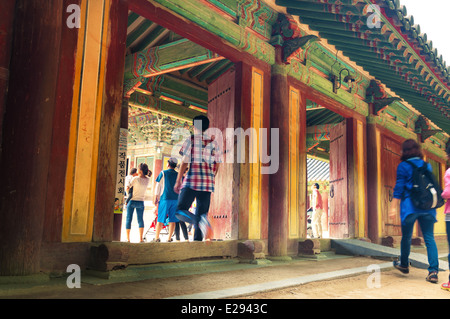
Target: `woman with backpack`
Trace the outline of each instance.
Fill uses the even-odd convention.
[[[445,213],[446,229],[449,248],[450,250],[450,168],[446,171],[444,179],[445,185],[444,190],[442,194],[442,198],[446,199],[447,201],[444,212]],[[450,274],[449,276],[449,281],[441,285],[442,289],[450,291]],[[447,147],[446,151],[447,155],[447,159],[450,160],[450,143]],[[449,252],[448,259],[450,265],[450,254]]]
[[[428,270],[429,274],[426,278],[427,282],[437,283],[439,267],[438,252],[434,236],[434,225],[436,221],[436,208],[427,209],[423,209],[416,207],[415,196],[412,196],[414,167],[423,167],[425,163],[423,157],[420,145],[414,139],[408,139],[402,145],[402,161],[397,168],[397,178],[394,190],[393,199],[389,213],[389,218],[394,218],[397,214],[397,208],[400,201],[400,213],[402,234],[400,260],[394,262],[394,267],[405,274],[409,273],[409,258],[411,245],[411,241],[414,225],[417,219],[422,231],[427,251],[429,265]],[[427,168],[431,173],[432,169],[430,164],[427,164]]]

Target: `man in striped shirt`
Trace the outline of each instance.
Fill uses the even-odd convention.
[[[194,220],[183,220],[193,224],[195,228],[194,241],[202,241],[210,230],[210,226],[207,220],[207,214],[209,210],[211,194],[214,190],[215,176],[217,173],[220,160],[219,157],[220,151],[217,143],[204,133],[209,127],[209,119],[205,116],[201,115],[194,118],[194,135],[187,139],[181,148],[180,153],[182,159],[180,168],[174,188],[175,192],[179,193],[177,209],[177,217],[180,213],[188,216],[187,212],[195,199],[197,204]],[[190,167],[184,179],[183,176],[188,167]]]

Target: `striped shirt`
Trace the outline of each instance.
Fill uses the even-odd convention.
[[[183,181],[182,188],[187,187],[197,191],[201,191],[214,192],[215,175],[217,167],[218,159],[219,150],[217,142],[213,141],[210,137],[201,134],[192,136],[185,141],[180,150],[180,153],[183,157],[183,162],[191,164],[187,174]]]

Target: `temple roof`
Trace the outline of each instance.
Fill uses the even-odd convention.
[[[396,0],[275,0],[276,5],[285,7],[287,13],[293,16],[297,16],[302,24],[308,25],[311,30],[315,31],[330,44],[382,83],[398,96],[424,115],[440,128],[450,134],[450,69],[426,34],[421,32],[421,27],[415,23],[413,16],[407,14],[407,9]]]

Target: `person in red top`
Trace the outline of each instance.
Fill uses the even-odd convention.
[[[319,191],[319,185],[320,184],[316,183],[312,186],[312,206],[313,212],[311,220],[311,224],[314,238],[321,238],[322,236],[322,230],[323,208],[323,203],[321,195]]]

